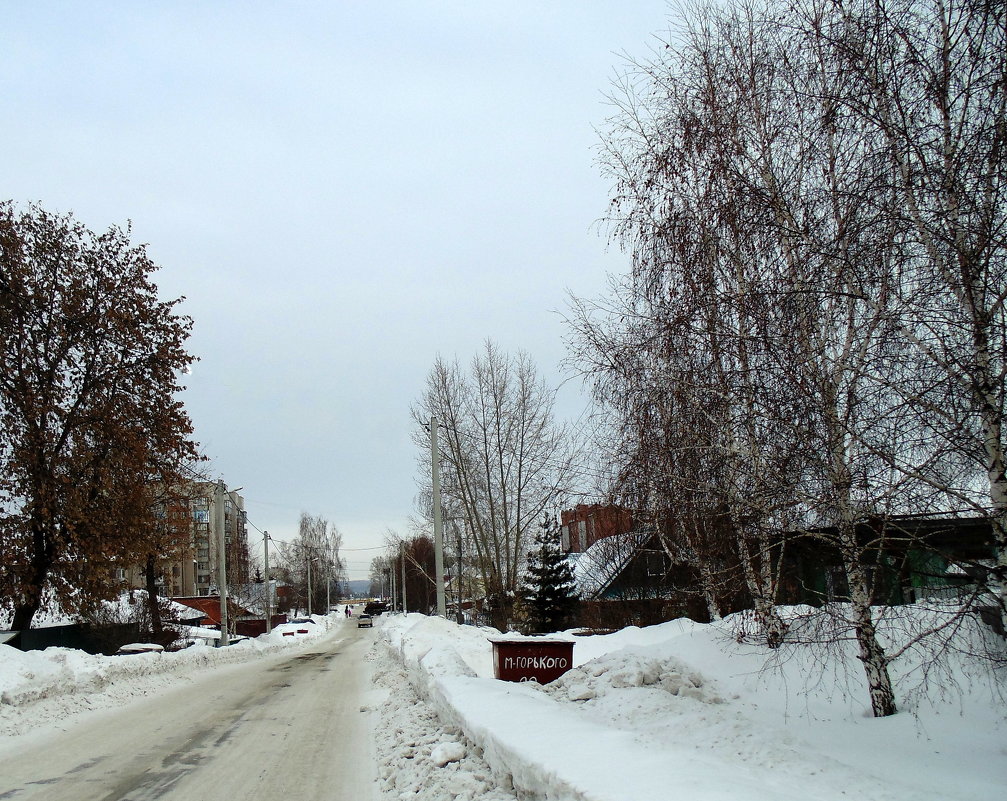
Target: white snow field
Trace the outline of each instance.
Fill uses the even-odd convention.
[[[376,628],[359,633],[375,642],[369,653],[375,688],[361,697],[361,707],[372,715],[380,790],[384,798],[471,801],[547,800],[552,801],[759,801],[763,799],[831,801],[1001,801],[1007,794],[1007,704],[987,676],[963,663],[954,665],[951,677],[958,685],[936,699],[904,695],[918,684],[919,660],[898,662],[893,669],[901,712],[893,717],[874,720],[855,658],[845,671],[822,668],[809,647],[783,649],[775,667],[766,667],[766,650],[729,639],[729,624],[703,625],[684,620],[602,636],[555,635],[574,640],[574,668],[549,686],[495,681],[489,637],[501,636],[495,631],[413,614],[376,617]],[[314,635],[356,622],[336,615],[316,618],[311,634],[284,638],[282,630],[223,649],[196,646],[177,653],[99,657],[59,648],[27,653],[0,645],[0,756],[25,733],[70,727],[96,710],[107,710],[167,691],[202,671],[286,649],[308,647]]]
[[[774,667],[766,667],[766,649],[740,644],[726,635],[731,624],[701,625],[683,619],[644,629],[632,628],[604,636],[574,637],[574,669],[549,685],[506,683],[493,679],[492,649],[487,638],[499,633],[416,614],[384,619],[378,633],[388,652],[395,655],[416,694],[446,727],[439,736],[423,727],[403,730],[400,739],[416,739],[409,759],[401,759],[385,776],[385,796],[396,799],[548,799],[552,801],[750,801],[794,799],[880,801],[1001,801],[1007,797],[1007,703],[986,675],[963,664],[953,665],[951,678],[959,685],[937,700],[900,698],[904,712],[886,719],[873,719],[857,661],[849,659],[848,675],[831,667],[824,672],[807,646],[782,650]],[[898,690],[917,686],[920,665],[909,661],[892,666]],[[495,795],[467,791],[468,774],[474,773],[477,787],[487,784],[486,769],[507,792]],[[472,768],[453,762],[439,768],[449,748],[473,757]]]

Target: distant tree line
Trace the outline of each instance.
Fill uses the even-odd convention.
[[[342,535],[336,526],[322,516],[301,513],[297,535],[288,542],[277,542],[278,556],[278,566],[270,572],[288,585],[287,594],[281,611],[292,611],[295,615],[302,610],[316,614],[325,614],[332,603],[337,602],[343,594],[343,586],[346,579],[345,565],[340,555],[342,544]]]

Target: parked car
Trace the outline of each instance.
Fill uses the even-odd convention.
[[[366,627],[373,627],[373,621],[371,616],[367,614],[363,614],[357,617],[357,628]]]
[[[153,643],[132,643],[121,646],[116,653],[118,655],[124,655],[157,652],[161,652],[165,649],[161,645]]]
[[[370,602],[365,605],[364,610],[364,615],[373,615],[377,616],[389,610],[387,604],[380,602]]]
[[[294,624],[315,624],[314,620],[310,618],[293,618],[287,622]]]

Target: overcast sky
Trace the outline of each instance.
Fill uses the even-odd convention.
[[[341,530],[351,578],[364,578],[388,527],[405,534],[417,491],[410,409],[437,354],[468,361],[488,337],[506,351],[528,350],[552,385],[561,383],[566,292],[593,297],[626,262],[595,223],[605,212],[610,190],[595,162],[596,131],[610,112],[604,98],[627,53],[643,57],[667,23],[665,0],[497,2],[73,2],[4,3],[0,40],[2,198],[72,213],[95,231],[132,220],[135,241],[145,242],[161,270],[155,277],[165,297],[186,296],[182,309],[196,320],[190,349],[199,359],[183,397],[215,477],[244,490],[252,546],[261,554],[260,529],[281,540],[295,534],[300,511],[324,515]],[[576,416],[587,400],[567,389],[560,408],[564,417]]]

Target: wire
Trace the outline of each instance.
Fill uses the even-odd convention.
[[[549,458],[545,458],[540,461],[540,463],[558,470],[563,470],[577,477],[585,478],[589,478],[606,482],[611,480],[612,476],[597,472],[587,468],[561,464]],[[482,446],[485,443],[480,442],[476,434],[469,432],[460,430],[442,423],[438,423],[438,427],[455,433],[456,435],[468,438],[478,446]],[[429,424],[424,426],[425,430],[429,430]]]

